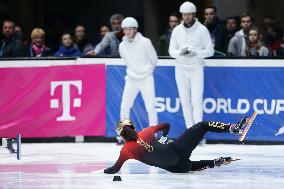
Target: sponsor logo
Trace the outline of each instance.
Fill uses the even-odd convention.
[[[60,99],[61,102],[62,100],[62,114],[61,116],[56,118],[57,121],[74,121],[76,118],[70,114],[71,107],[72,108],[76,108],[81,107],[81,98],[77,98],[71,99],[70,94],[70,90],[71,86],[75,87],[78,91],[78,95],[82,95],[82,81],[80,80],[76,81],[52,81],[51,84],[51,88],[50,93],[51,91],[51,96],[54,96],[55,90],[59,87],[61,86],[62,88],[62,99]],[[59,99],[51,99],[50,102],[50,108],[59,108],[59,103]]]

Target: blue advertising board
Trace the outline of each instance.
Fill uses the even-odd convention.
[[[234,123],[241,119],[244,114],[250,116],[255,110],[258,114],[247,136],[247,140],[260,141],[284,141],[284,72],[284,67],[205,67],[204,100],[204,120],[210,120]],[[154,73],[156,98],[156,109],[158,113],[159,122],[167,122],[171,123],[170,137],[177,137],[186,129],[182,112],[174,74],[174,66],[157,66]],[[106,136],[111,137],[115,137],[115,124],[119,119],[120,107],[124,86],[125,66],[119,65],[107,65],[106,98],[107,103],[106,121],[107,131]],[[139,94],[131,111],[131,118],[135,123],[138,130],[148,127],[148,121],[144,103]],[[238,136],[230,134],[208,133],[205,138],[212,140],[237,140]]]

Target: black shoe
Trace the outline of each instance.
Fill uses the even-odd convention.
[[[247,124],[249,120],[250,119],[246,116],[244,116],[237,124],[233,124],[231,125],[229,130],[230,130],[231,133],[240,134],[241,134],[243,130],[242,131],[243,126]]]

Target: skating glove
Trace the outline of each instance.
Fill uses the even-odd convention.
[[[158,142],[162,144],[166,144],[168,139],[167,137],[162,136]]]
[[[190,52],[188,47],[185,47],[181,49],[179,54],[182,55],[190,54],[188,53]]]
[[[197,53],[195,51],[191,50],[190,51],[187,55],[186,53],[186,56],[191,58],[197,56]]]
[[[185,47],[181,49],[180,54],[181,55],[191,58],[197,55],[195,51],[190,49],[189,47]]]
[[[111,167],[110,167],[104,170],[104,173],[109,174],[115,174],[117,172],[113,166]]]

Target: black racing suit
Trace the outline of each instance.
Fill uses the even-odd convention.
[[[167,122],[156,126],[149,127],[143,130],[138,133],[138,139],[135,141],[127,141],[121,150],[119,158],[115,164],[115,165],[109,168],[104,171],[106,173],[113,174],[119,171],[124,162],[129,159],[134,159],[149,165],[158,167],[174,173],[185,173],[191,171],[195,171],[214,167],[214,160],[208,160],[192,161],[189,159],[192,152],[200,142],[208,131],[217,132],[228,132],[231,124],[227,124],[219,122],[215,122],[211,121],[207,122],[204,121],[196,124],[187,130],[179,137],[173,142],[168,144],[163,144],[159,143],[155,137],[155,133],[162,130],[163,132],[163,136],[167,136],[170,126]]]

